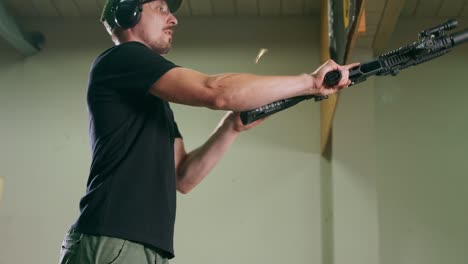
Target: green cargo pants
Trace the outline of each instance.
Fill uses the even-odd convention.
[[[169,264],[168,259],[163,257],[155,251],[143,245],[126,240],[103,236],[95,236],[80,233],[73,229],[70,229],[66,235],[63,241],[60,254],[60,264],[135,264]]]

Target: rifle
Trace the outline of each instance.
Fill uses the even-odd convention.
[[[460,44],[468,41],[468,29],[456,32],[450,35],[446,35],[445,31],[452,30],[458,26],[458,21],[453,19],[440,25],[420,32],[418,36],[418,41],[383,54],[372,60],[350,69],[349,78],[351,81],[351,86],[364,81],[370,76],[374,75],[379,76],[391,75],[395,76],[402,70],[412,66],[420,64],[441,56],[449,52],[451,48]],[[328,96],[310,95],[305,96],[299,96],[280,100],[252,110],[246,111],[240,113],[241,120],[244,125],[251,123],[259,119],[289,108],[304,100],[313,99],[317,102],[328,98]],[[327,73],[323,82],[329,87],[336,85],[341,80],[341,73],[338,69]]]

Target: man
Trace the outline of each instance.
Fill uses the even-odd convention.
[[[303,95],[328,95],[349,85],[348,69],[356,65],[339,66],[331,60],[313,73],[294,76],[260,76],[249,74],[224,74],[212,76],[175,65],[161,56],[170,51],[173,31],[178,22],[172,13],[180,6],[180,0],[158,0],[142,2],[138,0],[108,0],[103,11],[102,20],[116,45],[102,53],[95,61],[90,72],[87,97],[90,122],[90,137],[93,153],[86,193],[80,203],[81,214],[66,236],[62,245],[61,263],[166,263],[174,256],[173,241],[176,201],[176,190],[185,194],[194,188],[218,162],[240,132],[256,126],[262,119],[244,127],[240,120],[238,112],[256,108],[280,99]],[[207,142],[190,153],[185,151],[182,137],[168,102],[205,107],[218,110],[229,110]],[[336,87],[324,87],[323,82],[324,74],[335,69],[343,71],[343,78]]]

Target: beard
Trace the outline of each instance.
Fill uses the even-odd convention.
[[[172,47],[172,45],[171,41],[163,41],[159,40],[161,41],[155,41],[151,42],[151,49],[158,53],[162,55],[169,53]]]
[[[168,54],[171,49],[171,48],[170,44],[169,46],[164,48],[165,49],[161,49],[157,52],[159,52],[159,54],[163,55]]]

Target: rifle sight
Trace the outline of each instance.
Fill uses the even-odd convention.
[[[454,19],[451,19],[446,22],[442,24],[432,28],[425,30],[421,31],[419,34],[419,39],[426,38],[432,36],[432,35],[439,36],[445,33],[444,32],[444,31],[451,30],[457,27],[458,25],[458,21]]]

